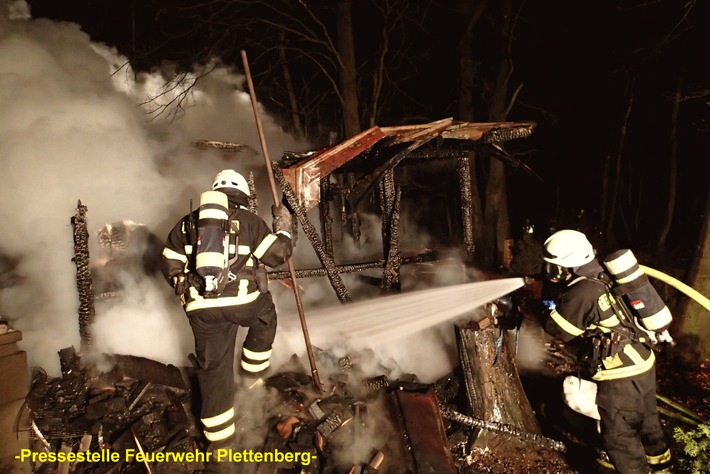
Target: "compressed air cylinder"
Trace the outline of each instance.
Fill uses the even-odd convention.
[[[603,262],[616,284],[613,292],[617,295],[621,295],[644,328],[653,332],[662,332],[672,323],[672,315],[660,296],[652,285],[644,271],[640,267],[632,251],[628,249],[621,249],[607,256]]]
[[[197,225],[196,272],[205,279],[205,297],[218,296],[220,285],[226,278],[225,272],[228,272],[229,251],[228,212],[228,199],[226,194],[218,191],[208,191],[201,194]]]

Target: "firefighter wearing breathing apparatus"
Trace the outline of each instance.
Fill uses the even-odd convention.
[[[645,276],[639,274],[639,266],[631,253],[615,253],[605,261],[607,271],[595,256],[595,250],[584,234],[575,230],[564,229],[552,234],[543,245],[546,277],[554,282],[564,282],[564,286],[543,322],[546,331],[572,346],[577,346],[578,358],[587,371],[586,376],[597,383],[596,401],[601,421],[601,432],[609,458],[617,472],[628,474],[660,472],[671,463],[671,455],[665,441],[656,406],[656,382],[653,334],[663,332],[671,322],[671,315],[665,306],[643,318],[636,317],[623,306],[623,297],[614,294],[612,288],[624,280],[638,280],[631,290],[638,291],[641,282],[650,284]],[[613,281],[609,271],[612,267],[611,273],[618,279]]]
[[[284,263],[292,253],[290,213],[283,205],[272,207],[273,222],[271,231],[263,219],[248,210],[249,187],[245,177],[229,168],[218,173],[210,190],[201,195],[199,208],[182,218],[169,233],[163,253],[163,274],[180,298],[194,335],[198,382],[200,387],[202,403],[200,416],[206,439],[215,445],[231,441],[235,435],[234,380],[234,353],[239,325],[249,328],[242,347],[240,368],[243,374],[256,378],[268,368],[277,325],[276,310],[268,289],[264,265],[272,267]]]

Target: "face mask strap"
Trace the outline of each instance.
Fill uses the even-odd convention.
[[[545,272],[548,279],[553,282],[562,282],[568,279],[570,273],[570,269],[559,265],[548,262],[546,262],[545,268]]]

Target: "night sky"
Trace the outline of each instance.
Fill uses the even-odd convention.
[[[509,191],[513,232],[517,232],[527,217],[543,228],[551,215],[572,226],[580,208],[593,217],[601,211],[601,182],[605,163],[617,159],[624,116],[633,96],[622,153],[622,182],[618,213],[639,214],[637,222],[621,224],[620,238],[627,234],[636,246],[649,246],[657,235],[667,200],[671,128],[672,98],[681,80],[684,99],[679,111],[678,144],[678,197],[675,220],[670,237],[671,250],[692,248],[702,221],[709,182],[704,163],[710,149],[710,70],[707,53],[710,42],[710,15],[708,2],[668,0],[636,0],[585,2],[512,0],[516,26],[511,47],[514,69],[509,93],[522,83],[520,94],[509,115],[509,120],[535,121],[538,125],[532,137],[510,144],[510,151],[527,163],[544,179],[538,180],[517,169],[510,169]],[[179,61],[187,68],[194,57],[205,59],[216,52],[227,62],[240,66],[239,50],[249,48],[249,31],[230,25],[230,2],[207,2],[225,23],[206,30],[199,27],[208,14],[204,8],[182,9],[192,1],[164,2],[145,0],[118,2],[78,0],[30,0],[33,16],[77,22],[94,40],[112,45],[133,61],[134,69],[150,69],[164,60]],[[412,74],[399,84],[386,109],[382,125],[419,122],[457,115],[458,46],[463,25],[455,1],[415,2],[422,22],[420,34],[396,38]],[[475,115],[477,121],[487,121],[487,98],[499,53],[495,44],[498,1],[493,3],[474,34],[480,97]],[[355,2],[354,33],[358,43],[358,61],[371,60],[377,25],[368,1]],[[258,74],[271,59],[254,54],[251,69]],[[256,88],[265,98],[269,92],[267,78],[256,77]],[[261,39],[265,44],[274,39],[265,31]],[[412,2],[399,2],[400,9]]]

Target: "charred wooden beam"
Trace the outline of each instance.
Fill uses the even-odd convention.
[[[360,218],[356,208],[350,210],[349,219],[350,221],[353,240],[359,248],[361,235],[360,226]],[[352,188],[356,183],[356,178],[354,173],[348,171],[347,176],[347,180],[349,188]]]
[[[389,241],[387,247],[388,249],[386,259],[386,263],[380,288],[385,291],[393,289],[399,291],[401,283],[400,279],[401,261],[401,255],[398,230],[399,226],[400,211],[401,191],[397,189],[392,206],[390,217],[388,220],[390,228],[389,231]]]
[[[253,172],[250,172],[248,182],[249,191],[248,202],[248,208],[251,213],[258,214],[258,200]]]
[[[472,158],[470,155],[458,158],[458,171],[460,187],[460,192],[462,208],[462,215],[464,247],[466,254],[466,261],[470,263],[473,262],[474,253],[473,216],[473,199],[471,181],[472,180],[470,161]]]
[[[333,241],[332,228],[333,220],[330,211],[330,201],[327,197],[329,193],[330,183],[328,177],[325,177],[320,180],[321,191],[320,189],[321,198],[319,205],[319,211],[325,252],[332,257],[334,255],[333,248]]]
[[[196,140],[194,143],[195,146],[200,149],[217,149],[225,151],[234,152],[239,152],[248,150],[253,153],[256,153],[254,149],[246,145],[230,142],[217,141],[213,140]]]
[[[482,137],[482,141],[489,143],[497,143],[522,138],[526,138],[530,136],[537,125],[533,122],[526,122],[522,123],[501,123],[487,131]]]
[[[335,266],[339,273],[351,273],[376,268],[383,268],[385,264],[385,260],[377,261]],[[401,257],[401,265],[405,265],[438,260],[438,254],[434,251],[429,250],[417,255]],[[295,270],[297,278],[303,278],[327,276],[327,271],[323,268],[314,268],[310,269]],[[269,280],[278,280],[291,278],[289,271],[268,271]]]
[[[495,422],[489,422],[459,413],[447,407],[441,407],[442,416],[445,418],[467,426],[483,430],[489,430],[513,436],[525,442],[534,444],[546,449],[550,449],[561,452],[566,452],[566,446],[562,442],[540,435],[520,431],[518,427]]]
[[[339,167],[373,146],[386,136],[379,127],[374,126],[332,148],[322,151],[303,161],[282,170],[286,180],[291,186],[298,201],[307,211],[316,206],[320,199],[320,191],[319,180],[327,176]]]
[[[452,122],[440,135],[445,138],[473,141],[497,142],[526,137],[531,135],[536,126],[535,122],[526,121],[528,122],[481,122],[477,123],[467,122]],[[426,123],[424,124],[406,125],[386,127],[380,129],[388,136],[396,136],[411,133],[428,128],[433,124]]]
[[[176,366],[169,364],[164,364],[154,360],[142,357],[129,355],[112,355],[110,357],[124,376],[139,380],[143,380],[153,384],[162,385],[179,389],[188,392],[190,389],[181,372]]]
[[[338,191],[338,201],[340,213],[341,224],[344,229],[347,222],[347,196],[348,188],[344,185],[345,177],[341,172],[336,175],[336,184]]]
[[[386,173],[378,184],[378,190],[381,220],[382,218],[381,227],[383,250],[383,256],[387,256],[389,252],[390,239],[391,235],[391,221],[396,191],[394,183],[393,173],[391,171]]]
[[[337,265],[335,268],[338,273],[351,273],[374,268],[382,268],[385,263],[384,259],[379,261],[347,265]],[[296,270],[296,277],[301,278],[320,277],[328,275],[326,268],[314,268],[312,269],[308,269]],[[270,271],[268,274],[270,280],[278,280],[290,278],[290,271]]]
[[[435,392],[430,386],[423,386],[416,384],[398,384],[391,389],[387,402],[396,435],[400,436],[398,443],[400,449],[399,456],[403,461],[397,472],[432,473],[443,474],[454,474],[458,472],[453,459]],[[387,468],[388,464],[383,467],[383,472],[390,472]]]
[[[58,353],[60,361],[60,368],[63,378],[66,378],[77,375],[80,371],[80,359],[74,347],[70,346],[59,351]]]
[[[311,244],[323,266],[334,290],[341,303],[347,303],[353,301],[344,283],[337,270],[334,260],[325,250],[321,240],[315,228],[308,218],[306,211],[300,204],[290,185],[286,180],[279,165],[275,161],[272,165],[274,177],[282,189],[284,196],[294,212]]]
[[[93,290],[90,266],[89,239],[89,235],[86,216],[87,208],[79,200],[77,206],[77,213],[72,217],[71,222],[73,228],[74,244],[74,261],[77,269],[76,278],[76,283],[79,296],[79,310],[78,308],[79,329],[81,340],[81,351],[89,346],[91,342],[90,328],[94,321],[95,317],[95,296]]]
[[[354,210],[365,195],[369,193],[376,184],[383,177],[386,172],[391,170],[414,150],[422,146],[439,135],[445,129],[453,122],[451,118],[438,121],[428,124],[427,128],[413,132],[397,138],[397,143],[403,143],[412,142],[407,147],[397,153],[375,169],[372,173],[362,178],[351,190],[349,194],[350,209]]]

